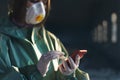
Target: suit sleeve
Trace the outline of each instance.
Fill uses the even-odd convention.
[[[39,72],[36,67],[36,65],[29,65],[22,68],[18,68],[18,70],[15,69],[12,64],[10,55],[9,54],[9,48],[7,44],[8,38],[7,40],[6,36],[0,34],[0,80],[15,80],[13,79],[18,80],[42,80],[43,78]]]

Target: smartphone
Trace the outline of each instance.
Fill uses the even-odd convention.
[[[79,55],[81,59],[82,57],[83,59],[83,57],[87,52],[87,50],[76,50],[70,55],[73,60],[75,61],[76,54],[77,55]],[[70,65],[68,61],[67,59],[66,61],[68,65],[69,67]],[[62,65],[63,67],[63,64]]]
[[[82,57],[83,59],[83,57],[87,52],[87,50],[75,50],[71,55],[71,57],[74,61],[77,54],[78,55],[79,55],[81,59]]]

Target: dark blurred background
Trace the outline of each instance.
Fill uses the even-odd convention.
[[[46,28],[56,35],[63,43],[69,52],[70,53],[77,49],[87,49],[88,51],[86,55],[85,55],[83,59],[81,59],[80,69],[89,73],[91,80],[120,80],[120,36],[120,32],[119,28],[120,24],[120,0],[51,0],[52,3],[51,8],[52,6],[50,15],[47,20],[46,24]],[[100,42],[96,41],[93,39],[95,35],[92,34],[96,33],[94,31],[98,26],[99,24],[102,25],[103,20],[106,20],[108,24],[108,30],[107,28],[108,34],[107,33],[108,40],[105,42]],[[112,12],[117,14],[117,42],[115,43],[114,44],[111,40],[111,32],[112,28],[111,17]],[[0,18],[2,14],[5,14],[1,11],[5,11],[7,7],[2,8],[5,6],[4,1],[6,0],[2,0],[0,3]]]
[[[90,75],[92,79],[90,80],[120,80],[120,76],[119,72],[120,68],[120,39],[120,32],[119,28],[120,24],[119,25],[120,17],[120,1],[118,0],[52,0],[52,7],[50,15],[46,23],[46,28],[55,34],[63,43],[70,53],[73,51],[77,49],[87,49],[88,51],[88,52],[81,61],[81,63],[80,67],[82,70],[86,71],[91,74]],[[95,42],[93,39],[94,35],[93,37],[94,29],[99,25],[97,24],[102,24],[103,19],[104,20],[106,20],[108,24],[108,41],[106,42]],[[116,43],[112,43],[111,38],[111,31],[112,27],[111,16],[112,13],[116,13],[117,15],[117,41]],[[110,76],[113,75],[112,77]]]

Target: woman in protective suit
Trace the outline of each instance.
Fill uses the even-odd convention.
[[[45,29],[44,25],[43,25],[49,13],[50,7],[50,0],[15,0],[11,12],[10,10],[9,18],[4,19],[0,21],[2,21],[0,24],[0,80],[48,80],[89,80],[89,78],[88,74],[82,71],[78,68],[79,66],[80,57],[77,55],[75,58],[75,62],[70,56],[69,58],[68,53],[66,50],[63,45],[55,35]],[[66,61],[64,58],[68,58],[68,64]]]

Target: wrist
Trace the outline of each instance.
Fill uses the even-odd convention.
[[[46,76],[46,72],[44,71],[42,67],[44,67],[37,64],[37,66],[36,67],[39,72],[43,77]]]

